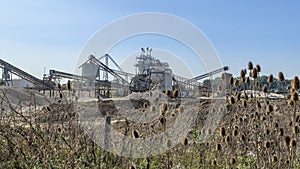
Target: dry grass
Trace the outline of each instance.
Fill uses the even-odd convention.
[[[210,101],[202,100],[194,106],[199,108],[193,129],[180,143],[167,152],[156,156],[140,159],[132,159],[118,156],[108,152],[95,144],[84,132],[78,124],[78,118],[73,103],[64,102],[53,103],[38,110],[34,104],[27,105],[29,112],[22,112],[18,105],[17,106],[10,104],[10,100],[6,98],[5,94],[1,94],[1,102],[9,107],[2,115],[0,121],[0,168],[296,168],[300,168],[299,139],[299,130],[300,120],[298,98],[296,91],[299,86],[299,80],[296,76],[292,84],[293,91],[289,100],[271,100],[267,97],[246,97],[241,95],[243,89],[248,89],[252,79],[243,82],[243,79],[247,79],[245,71],[239,83],[229,79],[230,85],[234,85],[237,90],[235,95],[230,96],[226,104],[221,104],[210,110]],[[181,105],[176,97],[174,102],[163,103],[158,107],[144,101],[136,102],[135,107],[143,112],[161,111],[161,118],[150,124],[134,124],[128,121],[115,127],[126,135],[135,138],[147,137],[166,130],[171,127],[172,122],[178,114],[183,113],[192,105]],[[207,117],[208,112],[216,110],[224,111],[224,115],[216,130],[203,127],[203,122]],[[248,67],[252,73],[252,77],[256,80],[255,71],[261,70],[253,67],[252,62]],[[213,135],[206,141],[201,140],[202,136],[208,133]],[[166,140],[162,143],[169,147],[173,145],[173,140]],[[231,89],[222,88],[218,92],[231,93]],[[269,93],[268,86],[261,88],[265,94]],[[110,111],[105,105],[111,105],[103,102],[103,110]],[[273,83],[273,77],[269,77],[268,83]]]

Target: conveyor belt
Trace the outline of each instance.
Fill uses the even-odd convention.
[[[205,74],[195,77],[186,81],[188,83],[197,81],[208,77],[222,72],[224,71],[228,71],[229,69],[229,67],[227,66],[224,67]]]
[[[52,84],[37,78],[30,74],[14,66],[9,63],[4,61],[5,60],[0,59],[0,66],[7,69],[9,71],[23,79],[24,79],[32,83],[37,87],[51,89],[55,88],[54,87]]]

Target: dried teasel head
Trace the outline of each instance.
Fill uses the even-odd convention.
[[[271,143],[268,141],[266,141],[264,146],[265,146],[266,149],[269,149],[271,147]]]
[[[212,160],[211,164],[212,166],[216,166],[217,165],[217,161],[216,160]]]
[[[278,78],[279,82],[283,82],[285,80],[283,72],[279,72],[278,74]]]
[[[57,84],[58,89],[60,89],[61,91],[62,88],[60,83]]]
[[[129,168],[130,169],[136,169],[134,165],[130,165]]]
[[[231,104],[235,104],[235,99],[232,95],[229,99],[229,103]]]
[[[237,129],[234,129],[232,133],[232,136],[236,137],[236,135],[237,137],[239,133]]]
[[[247,106],[247,101],[244,99],[242,102],[242,105],[245,109]]]
[[[247,73],[247,69],[244,69],[245,76]]]
[[[189,145],[188,144],[188,139],[185,137],[182,141],[182,145],[185,146]]]
[[[240,75],[241,78],[245,78],[246,73],[245,72],[244,70],[241,70]]]
[[[267,93],[268,92],[268,88],[267,85],[264,85],[262,89],[262,92]]]
[[[278,162],[278,157],[275,155],[273,155],[272,158],[272,162],[274,163]]]
[[[234,82],[234,86],[237,87],[239,86],[239,80],[235,80]]]
[[[149,105],[148,102],[144,102],[143,106],[144,108],[148,108]]]
[[[178,98],[179,96],[179,90],[177,89],[176,88],[173,92],[173,96],[174,98]]]
[[[241,78],[242,83],[246,83],[246,77],[242,77],[244,78]]]
[[[236,164],[236,160],[233,156],[230,160],[230,164],[233,165],[235,165]]]
[[[247,141],[246,140],[246,136],[243,134],[240,135],[240,140],[243,142]]]
[[[168,88],[165,92],[166,95],[169,96],[170,96],[171,92]]]
[[[293,121],[289,121],[288,125],[291,126],[293,126]]]
[[[299,132],[299,127],[298,126],[294,126],[293,129],[293,133],[295,134],[299,134],[300,130]]]
[[[226,131],[224,127],[221,127],[220,130],[220,135],[221,137],[225,137],[226,133]]]
[[[274,111],[272,110],[274,110],[272,105],[268,104],[270,105],[267,105],[267,112],[270,113]]]
[[[137,130],[133,130],[132,133],[132,137],[136,139],[139,138],[139,132]]]
[[[292,88],[297,91],[299,90],[300,86],[300,84],[298,76],[297,77],[296,75],[292,81]]]
[[[233,77],[231,76],[230,76],[228,81],[230,85],[233,85],[234,81]]]
[[[250,83],[250,78],[248,77],[246,77],[245,83],[248,84]]]
[[[222,149],[222,145],[221,144],[217,144],[216,146],[216,150],[219,151],[223,150]]]
[[[267,81],[268,83],[272,83],[274,80],[273,75],[271,73],[268,77]]]
[[[252,78],[256,79],[258,77],[258,73],[256,68],[253,68],[252,73]]]
[[[261,66],[260,65],[256,65],[256,68],[258,73],[261,72]]]
[[[290,140],[290,145],[292,148],[296,148],[297,144],[295,139],[291,139],[293,140]]]
[[[253,93],[251,93],[250,96],[251,99],[255,98],[254,97]]]
[[[259,81],[256,81],[255,84],[256,87],[260,87],[261,85]]]
[[[161,119],[160,117],[160,123],[163,125],[167,124],[166,123],[166,117],[162,117]]]
[[[250,60],[248,63],[248,70],[252,70],[253,68],[253,64]]]
[[[281,128],[279,130],[279,136],[284,136],[284,130],[285,129]]]
[[[279,126],[279,125],[276,121],[274,124],[275,128],[278,128]]]
[[[226,144],[229,145],[231,141],[231,137],[230,136],[226,136],[225,141]]]
[[[239,101],[241,98],[241,92],[238,92],[236,96],[236,100]]]
[[[70,90],[71,90],[71,81],[69,79],[67,82],[67,89]]]
[[[290,136],[285,136],[284,139],[285,146],[288,148],[290,144],[291,139]]]

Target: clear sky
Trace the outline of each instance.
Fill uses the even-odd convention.
[[[294,0],[251,0],[246,1],[238,0],[168,0],[91,0],[87,1],[71,0],[62,1],[58,0],[41,1],[37,0],[0,0],[0,58],[9,62],[29,72],[38,77],[42,77],[44,68],[61,70],[68,72],[74,72],[80,52],[90,37],[99,29],[112,21],[124,16],[142,12],[160,12],[172,14],[187,20],[200,29],[211,41],[224,65],[229,65],[233,74],[239,74],[239,70],[245,67],[250,59],[255,64],[260,64],[264,74],[276,74],[280,71],[284,72],[287,77],[292,77],[300,74],[299,62],[300,46],[300,24],[299,20],[300,14],[300,1]],[[145,46],[139,43],[136,47],[136,51]]]

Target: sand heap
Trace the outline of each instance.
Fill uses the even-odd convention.
[[[1,110],[4,111],[8,110],[12,108],[20,110],[20,109],[24,110],[29,108],[30,107],[40,107],[51,104],[53,101],[40,93],[36,91],[22,88],[12,87],[1,86],[0,89],[0,102]]]

